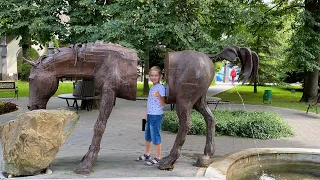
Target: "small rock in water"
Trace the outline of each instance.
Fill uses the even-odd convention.
[[[277,180],[275,178],[268,176],[269,175],[264,173],[260,176],[259,180]]]

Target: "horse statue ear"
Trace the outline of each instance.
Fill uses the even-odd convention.
[[[33,66],[36,67],[36,63],[34,61],[30,60],[27,59],[23,57],[24,60]]]

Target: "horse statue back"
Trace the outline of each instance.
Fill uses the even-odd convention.
[[[30,74],[29,79],[30,84],[29,105],[28,104],[30,110],[42,108],[45,108],[49,98],[53,96],[58,87],[58,79],[65,77],[74,77],[94,80],[95,87],[100,93],[107,84],[116,92],[116,97],[117,97],[129,100],[136,100],[137,65],[138,57],[136,51],[115,44],[91,43],[87,44],[80,44],[58,49],[56,53],[48,56],[43,56],[39,58],[37,62],[28,61],[33,67]]]

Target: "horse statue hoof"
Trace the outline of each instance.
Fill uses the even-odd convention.
[[[92,172],[92,166],[90,167],[85,165],[79,164],[75,171],[75,173],[79,174],[86,175]]]
[[[210,156],[206,156],[204,155],[202,156],[197,159],[196,166],[199,167],[208,167],[213,161],[213,160]]]

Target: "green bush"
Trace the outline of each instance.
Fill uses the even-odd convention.
[[[30,73],[31,71],[31,67],[32,67],[29,63],[25,62],[23,62],[16,68],[18,68],[19,76],[20,76],[20,80],[25,81],[27,81]]]
[[[215,135],[224,135],[236,137],[243,137],[261,139],[272,139],[276,138],[293,136],[294,134],[292,129],[278,114],[273,112],[257,111],[251,111],[237,110],[231,111],[221,110],[217,110],[213,112],[213,113],[216,118],[216,128]],[[206,135],[206,126],[205,121],[200,113],[192,110],[191,117],[191,127],[188,134],[195,135]],[[175,112],[165,112],[162,125],[162,130],[169,131],[174,133],[178,132],[178,118]]]

